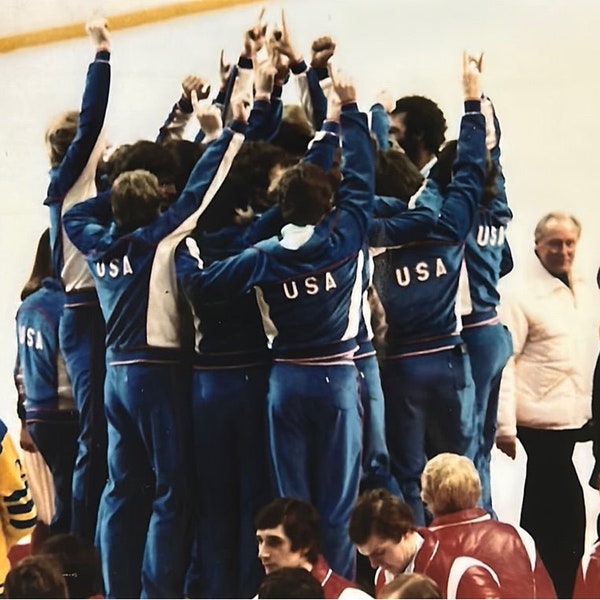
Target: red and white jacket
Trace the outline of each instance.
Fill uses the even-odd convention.
[[[533,538],[523,529],[494,520],[482,508],[473,508],[435,518],[428,530],[419,530],[425,541],[414,558],[414,572],[426,574],[439,584],[444,598],[452,599],[473,598],[556,598],[556,594],[551,580],[537,552]],[[376,593],[390,576],[377,572],[376,577]]]
[[[329,599],[354,600],[367,600],[372,597],[359,589],[357,585],[352,582],[333,572],[322,555],[319,555],[316,562],[313,566],[311,573],[322,586],[324,594],[324,598]]]
[[[600,540],[598,540],[583,556],[576,575],[573,598],[600,598]]]

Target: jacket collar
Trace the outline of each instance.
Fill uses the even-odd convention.
[[[550,273],[545,269],[536,254],[532,258],[531,268],[529,272],[531,279],[527,282],[533,286],[538,296],[549,294],[560,290],[569,289],[574,290],[575,284],[580,283],[583,279],[579,273],[573,269],[570,274],[571,288],[567,287],[561,280]]]
[[[437,517],[432,521],[429,528],[432,532],[445,527],[485,521],[490,520],[491,516],[482,508],[477,507],[455,512]]]
[[[323,555],[319,555],[316,562],[314,564],[311,573],[323,587],[331,575],[332,571],[326,561]]]

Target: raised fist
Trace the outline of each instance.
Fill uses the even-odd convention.
[[[322,36],[313,41],[311,48],[311,67],[315,69],[320,68],[326,68],[329,61],[334,54],[336,46],[335,41],[329,36]]]

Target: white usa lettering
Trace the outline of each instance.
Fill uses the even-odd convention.
[[[327,292],[338,287],[333,276],[330,272],[326,272],[323,277],[323,281],[319,281],[318,276],[309,276],[299,282],[295,281],[288,282],[284,282],[282,286],[285,297],[291,300],[298,298],[302,291],[307,295],[312,296],[317,294],[323,290]]]
[[[505,227],[498,227],[486,225],[480,225],[478,228],[476,240],[478,245],[483,247],[486,246],[492,246],[499,247],[503,245],[505,240]]]
[[[99,261],[95,263],[95,268],[97,276],[103,278],[108,274],[109,277],[114,279],[122,275],[124,276],[133,274],[133,270],[129,259],[127,255],[123,255],[122,259],[118,258],[111,259],[108,263]]]
[[[25,345],[30,348],[34,348],[37,350],[44,350],[43,338],[40,331],[35,330],[34,328],[21,325],[18,330],[19,342],[21,345]]]
[[[402,266],[395,269],[396,279],[399,286],[404,287],[410,285],[413,279],[418,282],[423,282],[428,280],[433,276],[437,278],[444,276],[448,272],[442,258],[436,258],[434,263],[430,265],[425,261],[421,261],[415,264],[412,268],[409,266]]]

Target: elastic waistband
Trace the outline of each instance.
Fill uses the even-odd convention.
[[[95,288],[87,288],[89,289],[76,290],[66,293],[64,307],[73,308],[79,306],[95,304],[99,303],[97,292]]]
[[[220,368],[232,368],[254,366],[267,365],[272,362],[272,357],[270,351],[263,351],[247,352],[220,354],[204,354],[198,353],[193,356],[193,367],[199,369],[215,367]]]
[[[358,348],[354,355],[354,359],[356,360],[367,357],[375,355],[376,351],[372,341],[370,340],[364,341],[358,341]]]
[[[358,347],[355,339],[348,340],[311,348],[301,347],[303,348],[273,348],[273,354],[275,360],[299,360],[303,361],[310,360],[335,360],[349,356],[353,356]]]
[[[176,348],[144,347],[143,348],[125,349],[115,349],[107,348],[106,353],[106,363],[110,365],[122,365],[138,363],[177,363],[184,362],[186,357],[182,349]]]
[[[38,408],[26,408],[25,417],[26,422],[77,422],[79,418],[79,414],[76,409],[64,410]]]
[[[485,311],[477,312],[473,312],[470,314],[461,316],[462,323],[464,328],[477,326],[482,325],[491,324],[499,321],[499,317],[495,308]]]
[[[425,338],[402,343],[395,343],[392,341],[388,341],[386,354],[388,357],[395,356],[400,356],[410,354],[417,354],[443,350],[462,344],[463,340],[459,334],[456,332],[451,334],[438,337]]]
[[[468,349],[466,343],[461,343],[459,344],[430,349],[407,352],[401,354],[391,355],[389,354],[385,356],[384,360],[392,360],[419,356],[436,354],[444,352],[450,352],[456,355],[463,355],[468,354]]]

